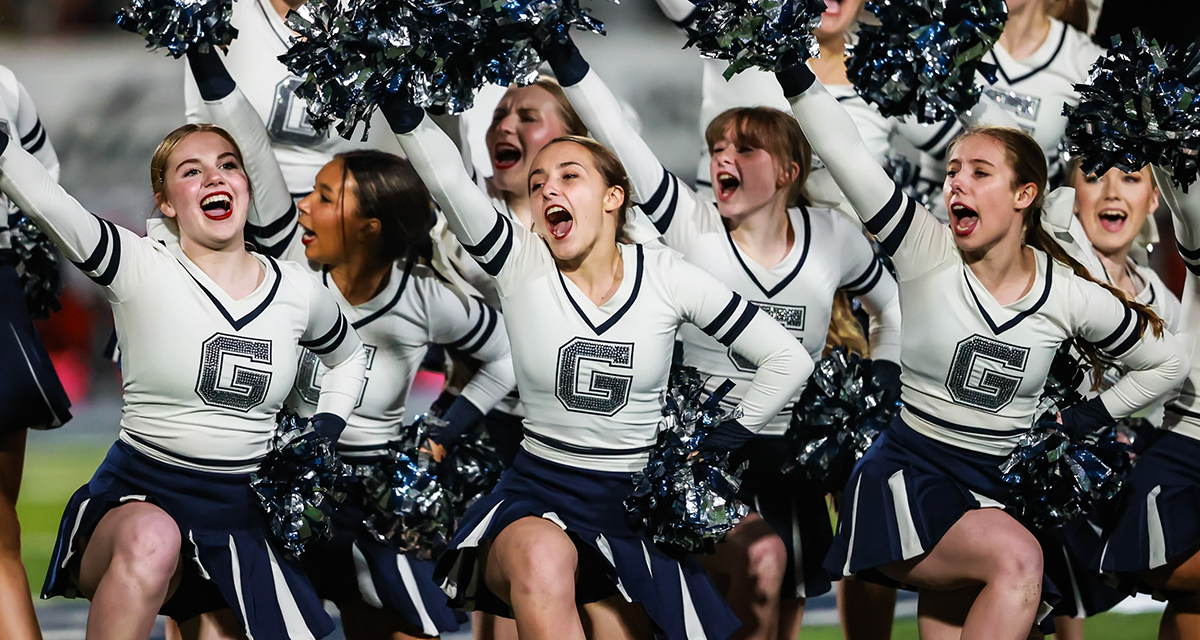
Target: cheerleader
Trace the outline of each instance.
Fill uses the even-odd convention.
[[[407,396],[428,345],[440,343],[483,363],[443,416],[449,426],[434,435],[437,458],[515,386],[503,318],[479,299],[457,293],[428,267],[417,263],[412,247],[428,235],[433,205],[428,192],[406,160],[380,151],[354,151],[338,155],[317,174],[314,190],[299,203],[299,216],[285,216],[293,227],[284,234],[291,239],[281,254],[310,267],[329,289],[363,342],[368,355],[366,379],[357,406],[337,446],[344,459],[355,466],[376,463],[403,426]],[[320,596],[337,603],[350,639],[385,632],[396,638],[427,637],[458,629],[458,621],[432,577],[433,564],[379,543],[364,526],[362,510],[348,503],[338,507],[337,522],[342,525],[331,542],[319,544],[305,554],[305,564]],[[289,210],[293,205],[261,120],[226,70],[219,55],[215,52],[187,54],[208,112],[242,144],[248,172],[256,185],[255,210]],[[288,403],[304,415],[312,415],[319,400],[324,370],[316,354],[305,348],[299,358],[299,375]]]
[[[306,115],[307,104],[294,93],[303,81],[290,72],[278,58],[287,51],[295,35],[286,24],[286,14],[303,6],[305,0],[240,0],[232,3],[231,25],[237,30],[237,38],[229,45],[225,61],[231,74],[266,126],[268,137],[293,198],[299,200],[312,190],[317,172],[337,154],[371,148],[399,151],[382,118],[377,118],[369,129],[367,142],[352,141],[314,128]],[[213,123],[213,115],[208,109],[190,68],[185,68],[184,81],[185,115],[188,123]]]
[[[1159,638],[1200,639],[1200,563],[1195,552],[1200,543],[1200,525],[1195,517],[1200,491],[1200,476],[1196,462],[1200,449],[1200,375],[1197,328],[1200,324],[1200,193],[1194,185],[1186,194],[1172,184],[1170,176],[1156,167],[1153,172],[1174,215],[1177,246],[1188,270],[1182,298],[1180,342],[1194,364],[1178,395],[1167,407],[1165,423],[1167,432],[1139,457],[1127,485],[1115,525],[1111,529],[1097,561],[1101,570],[1121,577],[1126,588],[1155,595],[1168,601],[1160,627]]]
[[[571,42],[545,53],[558,78],[564,79],[564,90],[590,130],[628,166],[638,205],[663,235],[663,242],[771,315],[798,338],[813,359],[820,358],[826,342],[836,292],[845,290],[858,298],[871,318],[871,356],[876,359],[876,374],[898,397],[900,313],[896,284],[858,228],[832,210],[807,207],[801,194],[809,168],[810,150],[792,116],[768,107],[733,109],[716,116],[705,135],[712,159],[709,172],[718,202],[710,204],[668,172],[624,118],[617,100]],[[821,565],[832,538],[824,491],[801,486],[779,472],[787,452],[783,442],[797,394],[738,455],[751,461],[742,486],[744,500],[756,511],[733,530],[707,567],[728,586],[725,596],[744,624],[738,638],[795,638],[799,632],[805,599],[828,592],[832,581]],[[731,407],[739,401],[755,369],[722,344],[689,325],[681,329],[684,363],[708,375],[710,391],[727,378],[739,383],[725,399]]]
[[[0,430],[0,637],[17,639],[40,637],[20,550],[20,530],[15,507],[22,478],[27,429],[55,429],[70,419],[70,403],[26,307],[26,297],[17,268],[21,259],[12,246],[9,229],[10,209],[8,201],[0,193],[0,325],[6,329],[0,337],[0,406],[4,407],[5,417]],[[16,141],[45,168],[53,181],[57,181],[59,168],[57,156],[28,93],[8,68],[0,66],[0,132]]]
[[[105,291],[113,307],[121,347],[125,396],[120,436],[90,482],[74,494],[65,511],[42,596],[89,597],[88,634],[95,637],[148,638],[158,612],[173,617],[191,635],[311,638],[327,635],[334,627],[299,564],[278,552],[248,481],[270,449],[276,416],[296,377],[298,346],[311,348],[328,368],[312,424],[324,436],[336,439],[358,399],[367,355],[327,289],[301,267],[246,251],[242,232],[252,194],[237,146],[225,131],[208,125],[186,125],[166,136],[153,157],[150,171],[156,203],[176,241],[169,244],[138,236],[91,214],[55,184],[45,169],[8,136],[0,133],[0,189],[47,232],[64,254]]]
[[[650,638],[655,628],[668,639],[728,638],[740,625],[692,557],[670,557],[627,522],[622,502],[631,490],[630,474],[643,468],[655,443],[676,331],[683,322],[701,327],[758,369],[740,405],[741,418],[724,422],[705,442],[716,451],[738,449],[780,411],[813,369],[810,357],[783,327],[707,273],[678,259],[668,248],[622,242],[630,188],[620,162],[599,143],[574,135],[550,141],[531,161],[527,189],[536,234],[497,211],[483,192],[473,187],[452,142],[417,109],[389,104],[388,121],[463,245],[495,280],[504,308],[525,415],[525,439],[513,465],[496,488],[469,511],[437,568],[453,604],[514,617],[521,640],[545,638]]]
[[[1021,131],[992,127],[971,130],[950,148],[944,192],[951,228],[941,225],[926,209],[904,195],[871,159],[852,122],[806,66],[798,65],[778,76],[809,141],[897,267],[904,316],[924,318],[902,331],[902,413],[859,463],[846,488],[834,544],[825,564],[829,571],[916,588],[920,593],[918,613],[923,638],[1025,638],[1039,615],[1039,601],[1055,594],[1043,588],[1043,554],[1032,534],[1002,510],[1006,493],[998,468],[1033,422],[1050,363],[1061,344],[1072,339],[1092,365],[1118,357],[1130,372],[1097,397],[1063,411],[1059,419],[1070,433],[1130,415],[1170,391],[1188,373],[1188,358],[1150,309],[1097,282],[1046,233],[1040,223],[1047,165],[1035,141]]]

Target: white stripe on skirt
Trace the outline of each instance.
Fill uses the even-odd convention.
[[[606,538],[603,534],[598,534],[596,541],[597,546],[610,565],[615,569],[616,565],[611,547]],[[618,576],[616,585],[620,592],[627,602],[633,602],[623,585],[619,576]]]
[[[707,640],[703,625],[698,616],[688,588],[685,576],[683,572],[682,564],[680,564],[678,569],[679,573],[685,632],[688,640]]]
[[[804,568],[803,561],[803,548],[801,531],[798,516],[798,510],[793,503],[789,508],[790,512],[793,555],[793,568],[795,576],[795,597],[800,598],[807,598],[806,589]]]
[[[252,634],[249,630],[249,622],[244,601],[244,597],[241,580],[240,565],[239,558],[235,541],[231,534],[229,537],[229,547],[231,555],[231,574],[233,578],[235,591],[243,623],[243,627],[248,640],[255,640]]]
[[[402,554],[397,554],[397,565],[402,581],[417,612],[420,617],[423,631],[426,635],[433,636],[439,635],[439,631],[427,611],[413,572],[407,557]]]
[[[74,552],[74,542],[75,536],[78,531],[82,518],[91,499],[87,498],[81,504],[77,512],[75,522],[68,538],[68,549],[61,564],[61,568],[66,569],[69,560]]]
[[[889,489],[892,495],[897,521],[898,532],[900,540],[903,560],[908,560],[921,555],[925,552],[919,538],[909,502],[903,471],[901,470],[893,474],[888,480]]]
[[[266,543],[277,600],[290,640],[316,640],[308,626],[280,567],[274,548],[270,543]]]
[[[1147,515],[1149,563],[1149,568],[1153,569],[1167,564],[1165,538],[1160,513],[1157,506],[1157,498],[1163,488],[1159,485],[1147,494]]]
[[[848,576],[852,575],[850,569],[851,561],[853,554],[857,520],[857,511],[860,493],[862,476],[860,475],[855,485],[854,496],[854,501],[852,506],[850,523],[850,532],[848,538],[846,558],[843,570],[843,576]]]
[[[642,541],[641,544],[643,550],[645,562],[649,573],[650,578],[653,579],[653,569],[652,564],[651,557],[646,546],[644,541]]]
[[[357,584],[360,595],[365,603],[378,609],[382,609],[383,605],[375,586],[368,562],[356,543],[352,543],[351,549]]]

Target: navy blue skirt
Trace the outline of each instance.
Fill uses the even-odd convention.
[[[334,516],[335,533],[332,539],[311,545],[302,558],[304,566],[319,596],[338,604],[351,600],[358,600],[372,607],[395,613],[424,635],[435,636],[458,630],[467,617],[449,607],[447,598],[433,578],[434,561],[417,559],[414,554],[406,554],[378,541],[363,525],[365,516],[357,500],[351,499],[337,506]],[[370,460],[346,456],[342,459],[352,465],[370,464]]]
[[[1094,563],[1102,571],[1120,580],[1123,589],[1167,597],[1173,594],[1157,592],[1140,578],[1140,573],[1189,556],[1200,550],[1200,441],[1172,432],[1168,432],[1138,458],[1123,493],[1115,522],[1106,533],[1106,539]]]
[[[912,589],[885,576],[879,569],[886,565],[915,558],[929,552],[959,519],[969,511],[984,508],[1005,508],[999,500],[1008,493],[1000,479],[1000,466],[1006,458],[978,453],[935,441],[914,431],[898,417],[857,464],[844,492],[835,537],[824,567],[835,577],[854,576],[884,585]],[[1039,622],[1045,619],[1060,599],[1059,585],[1064,579],[1044,571],[1042,590],[1043,605],[1038,617]]]
[[[665,640],[722,640],[731,636],[741,625],[693,556],[673,557],[658,548],[648,536],[628,525],[622,502],[633,489],[631,474],[590,471],[552,463],[521,450],[492,493],[479,499],[463,518],[449,548],[438,561],[435,576],[455,606],[512,618],[511,608],[486,587],[479,550],[480,544],[493,539],[505,528],[523,517],[541,517],[557,524],[570,535],[579,553],[576,599],[580,605],[618,595],[643,606],[649,618],[659,627]]]
[[[0,433],[28,429],[50,429],[60,427],[71,418],[70,409],[71,404],[27,310],[24,291],[13,262],[17,257],[10,251],[0,250],[0,407],[4,407],[4,420],[0,421]],[[0,215],[8,215],[4,210]]]
[[[1102,542],[1102,530],[1088,516],[1071,521],[1060,528],[1035,532],[1043,551],[1045,572],[1054,577],[1061,592],[1061,598],[1056,604],[1051,615],[1078,618],[1086,618],[1109,610],[1128,597],[1127,593],[1111,585],[1108,580],[1092,566],[1092,559],[1099,550]]]
[[[210,611],[230,608],[251,638],[317,639],[334,631],[334,625],[300,565],[276,549],[247,474],[216,474],[185,469],[152,460],[121,441],[114,444],[90,481],[73,495],[65,510],[41,597],[81,597],[78,581],[80,558],[90,536],[107,512],[135,500],[159,506],[177,522],[182,538],[183,574],[180,586],[159,612],[181,622]]]
[[[799,481],[793,476],[781,474],[780,469],[788,453],[783,436],[758,436],[739,449],[733,462],[734,468],[744,460],[750,461],[742,479],[740,498],[763,518],[781,538],[787,550],[788,564],[785,571],[782,595],[784,599],[816,597],[832,590],[832,578],[822,564],[832,544],[833,534],[825,492]]]

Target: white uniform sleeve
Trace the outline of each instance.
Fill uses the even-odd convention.
[[[695,217],[706,214],[704,203],[697,197],[696,193],[667,170],[623,114],[621,104],[592,68],[578,83],[563,88],[565,93],[593,137],[613,151],[624,166],[634,190],[633,200],[649,218],[668,246],[681,247],[695,235]]]
[[[482,413],[487,413],[515,387],[516,381],[511,359],[509,343],[502,315],[495,309],[485,304],[479,298],[468,298],[465,302],[447,286],[433,279],[429,279],[429,286],[423,290],[430,341],[458,353],[479,360],[481,365],[469,382],[463,388],[460,395],[468,400]]]
[[[905,195],[875,160],[863,142],[850,116],[819,82],[815,81],[807,90],[790,100],[794,114],[815,152],[821,159],[868,229],[880,242],[884,250],[892,257],[901,281],[912,279],[947,261],[956,250],[949,228],[940,222],[926,209]]]
[[[1100,285],[1078,278],[1071,278],[1068,306],[1076,315],[1074,330],[1076,335],[1093,344],[1113,358],[1119,360],[1128,371],[1116,384],[1101,393],[1099,397],[1112,417],[1119,419],[1126,417],[1162,398],[1183,381],[1190,369],[1190,362],[1181,345],[1170,332],[1164,331],[1162,337],[1156,337],[1151,328],[1142,326],[1133,310]]]
[[[1193,184],[1186,193],[1180,188],[1174,185],[1168,173],[1156,165],[1153,169],[1155,178],[1164,199],[1172,212],[1178,249],[1188,269],[1193,275],[1200,277],[1200,183]]]
[[[90,213],[60,187],[45,167],[16,143],[0,133],[0,190],[42,229],[68,258],[91,279],[105,289],[110,301],[119,302],[133,296],[153,270],[151,254],[154,250],[134,233]]]
[[[311,292],[308,324],[299,344],[313,352],[327,369],[321,380],[321,389],[315,413],[331,413],[345,420],[349,417],[358,401],[366,370],[367,356],[358,335],[343,315],[329,290],[314,276],[308,276],[311,283]]]
[[[696,9],[695,4],[690,0],[656,0],[658,5],[665,16],[680,27],[685,26]]]
[[[512,223],[494,208],[486,193],[475,184],[464,166],[458,150],[450,139],[426,114],[412,132],[396,135],[408,158],[446,217],[447,224],[463,246],[489,275],[496,279],[500,290],[504,290],[504,279],[501,274],[507,264],[511,264],[532,238],[531,232]]]
[[[743,396],[740,406],[743,412],[740,424],[749,431],[756,434],[793,399],[815,368],[812,359],[794,336],[776,321],[707,272],[680,259],[674,259],[669,280],[675,302],[683,318],[754,364],[757,368],[750,387]]]
[[[912,118],[897,118],[896,131],[918,149],[938,160],[944,160],[950,144],[966,129],[975,126],[997,126],[1020,129],[1019,124],[993,100],[983,98],[966,113],[956,118],[939,123],[923,124]]]
[[[47,170],[53,179],[57,182],[60,176],[60,164],[55,150],[41,121],[33,101],[22,84],[17,80],[17,107],[13,135],[19,137],[22,148],[35,157]]]
[[[204,102],[211,123],[226,129],[236,140],[242,152],[246,172],[254,191],[253,204],[249,211],[246,227],[247,234],[263,253],[277,258],[295,259],[296,247],[303,251],[298,230],[297,211],[271,144],[267,130],[258,113],[239,88],[235,88],[230,94],[218,100]]]
[[[841,243],[842,273],[839,288],[859,301],[870,318],[869,331],[870,358],[899,363],[901,338],[900,307],[898,288],[895,279],[876,256],[869,242],[858,229],[853,228],[850,223],[835,217],[838,233],[837,240]]]

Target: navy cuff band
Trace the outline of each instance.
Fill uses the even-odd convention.
[[[810,70],[806,64],[801,63],[776,74],[777,79],[783,91],[786,98],[790,99],[803,93],[809,89],[816,80],[815,74]]]
[[[439,445],[448,447],[456,443],[461,437],[481,420],[484,414],[471,402],[460,395],[453,402],[442,418],[448,425],[438,433],[431,433],[430,438]]]
[[[346,421],[335,414],[327,413],[319,413],[311,417],[309,424],[319,436],[326,438],[332,443],[336,443],[339,439],[346,426]]]
[[[210,48],[207,53],[201,53],[193,48],[187,52],[187,59],[202,98],[206,101],[216,101],[224,98],[233,92],[237,85],[226,68],[216,50]]]
[[[573,86],[582,80],[587,74],[590,67],[573,41],[568,37],[566,43],[552,42],[543,46],[541,52],[544,58],[551,68],[559,84],[564,87]]]
[[[1102,402],[1101,398],[1097,396],[1068,408],[1061,413],[1062,425],[1064,430],[1073,438],[1081,437],[1098,431],[1113,424],[1115,420]]]
[[[401,135],[409,133],[416,129],[424,117],[424,111],[419,107],[397,98],[383,99],[379,106],[394,134]]]
[[[700,446],[700,451],[735,451],[754,437],[754,433],[748,430],[736,420],[729,420],[717,426],[705,439]]]

